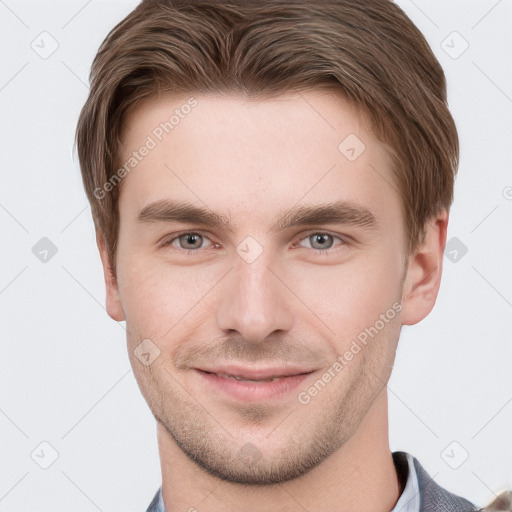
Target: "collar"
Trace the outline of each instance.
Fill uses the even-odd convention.
[[[404,452],[392,452],[393,459],[397,472],[401,477],[402,483],[405,479],[406,483],[403,491],[401,494],[399,499],[394,508],[391,512],[420,512],[420,495],[418,478],[412,455]]]

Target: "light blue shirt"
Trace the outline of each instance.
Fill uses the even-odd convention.
[[[408,453],[406,454],[408,465],[408,475],[405,487],[397,503],[391,512],[420,512],[420,494],[418,478],[414,464],[413,457]]]
[[[418,479],[412,456],[407,453],[408,473],[405,487],[397,503],[391,512],[420,512],[420,493]],[[166,512],[160,487],[146,512]]]

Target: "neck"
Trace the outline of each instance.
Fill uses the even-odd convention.
[[[298,510],[320,510],[324,512],[390,512],[400,497],[401,489],[389,446],[387,393],[385,388],[376,399],[353,435],[345,444],[315,468],[299,478],[280,484],[265,486],[248,486],[222,481],[209,474],[186,456],[162,425],[158,423],[158,443],[162,474],[162,493],[167,512],[178,510],[201,512],[229,512],[233,510],[243,510],[247,512],[294,512]]]

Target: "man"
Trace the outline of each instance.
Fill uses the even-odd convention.
[[[476,507],[436,485],[412,454],[389,451],[387,389],[402,325],[416,324],[431,312],[439,290],[448,220],[458,159],[458,135],[447,107],[445,75],[422,35],[401,10],[389,0],[177,1],[144,1],[106,37],[92,66],[90,94],[77,127],[77,145],[85,188],[91,204],[105,277],[107,313],[117,321],[126,321],[129,355],[137,382],[157,422],[162,485],[147,511],[313,511],[326,512],[471,511]]]

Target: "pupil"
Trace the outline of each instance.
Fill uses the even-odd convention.
[[[323,245],[326,243],[328,243],[328,237],[329,239],[330,235],[315,235],[314,237],[315,239],[315,243],[317,243],[321,245]],[[319,248],[323,249],[326,247],[321,247]]]
[[[185,235],[185,238],[187,242],[187,244],[189,244],[194,246],[195,244],[197,247],[197,243],[198,235]]]

